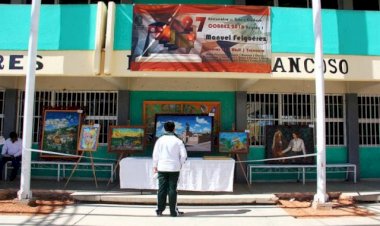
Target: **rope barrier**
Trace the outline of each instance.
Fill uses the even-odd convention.
[[[79,157],[91,159],[103,160],[112,161],[116,161],[117,159],[102,158],[94,157],[89,157],[82,155],[76,155],[61,153],[54,152],[42,150],[36,149],[25,148],[23,149],[32,152],[42,153],[54,155],[69,157],[75,157],[79,158]]]
[[[293,156],[277,158],[272,158],[256,160],[252,160],[240,161],[236,161],[236,163],[240,163],[247,162],[247,163],[252,162],[262,162],[275,160],[279,160],[290,159],[306,157],[316,156],[318,154],[314,153],[313,154],[309,154]]]
[[[261,162],[277,160],[293,159],[298,158],[302,158],[315,156],[318,154],[314,153],[313,154],[309,154],[293,156],[288,157],[272,158],[255,160],[235,161],[235,163],[248,163]],[[29,151],[33,152],[49,154],[54,155],[69,157],[75,157],[79,158],[79,157],[91,159],[92,158],[91,157],[76,155],[61,153],[36,149],[25,148],[23,149]],[[116,159],[102,158],[97,157],[93,157],[92,159],[102,160],[111,161],[116,161]]]

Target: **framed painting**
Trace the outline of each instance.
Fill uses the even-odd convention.
[[[57,158],[74,159],[78,157],[68,155],[77,155],[77,147],[80,128],[82,121],[82,110],[44,110],[43,114],[42,131],[40,146],[41,149],[45,151],[55,152],[63,155],[57,155],[51,154],[41,153],[41,158]]]
[[[109,130],[108,139],[108,152],[128,153],[139,152],[144,152],[144,144],[145,130],[143,126],[110,126]]]
[[[214,117],[213,124],[213,132],[218,133],[220,129],[220,119],[221,115],[220,108],[220,102],[198,101],[144,101],[143,112],[143,122],[146,128],[147,140],[148,143],[154,143],[155,121],[156,114],[207,114]]]
[[[232,131],[234,132],[220,132],[219,135],[219,152],[224,153],[228,153],[237,154],[242,153],[240,154],[245,154],[249,152],[249,134],[243,131],[242,132],[236,131]]]
[[[212,152],[212,141],[213,121],[213,117],[206,114],[202,115],[203,114],[156,114],[155,127],[155,140],[161,136],[165,133],[164,124],[169,121],[175,122],[175,133],[184,143],[187,151],[192,152]]]
[[[289,126],[277,125],[272,126],[265,126],[265,148],[266,158],[279,158],[279,160],[270,161],[267,163],[278,164],[314,164],[314,156],[308,157],[296,157],[299,155],[301,156],[306,154],[310,154],[314,153],[314,141],[313,128],[306,126],[301,126],[295,125]],[[280,159],[283,157],[293,157],[289,159]]]
[[[95,151],[97,150],[99,134],[100,132],[100,125],[98,124],[95,124],[91,125],[83,125],[81,126],[79,142],[78,141],[78,146],[77,150],[80,151]]]

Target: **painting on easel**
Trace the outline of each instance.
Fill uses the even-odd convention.
[[[143,126],[110,126],[108,138],[108,151],[111,152],[127,153],[140,152],[144,151],[144,139],[145,131]]]
[[[41,153],[41,158],[58,158],[73,159],[78,157],[73,157],[68,155],[77,155],[77,146],[79,131],[81,125],[82,119],[82,110],[44,110],[43,117],[43,122],[41,142],[41,149],[46,151],[55,152],[62,155],[58,155]]]
[[[78,144],[78,151],[96,151],[98,143],[98,139],[100,131],[100,125],[98,124],[95,124],[91,125],[82,125],[81,129],[80,136]]]
[[[248,133],[244,132],[237,132],[233,131],[235,132],[220,132],[219,135],[219,152],[226,153],[237,154],[239,153],[244,154],[248,153],[249,149],[249,137]]]

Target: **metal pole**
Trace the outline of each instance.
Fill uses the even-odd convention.
[[[28,55],[28,65],[26,77],[25,96],[24,108],[23,127],[23,135],[22,144],[23,148],[21,176],[20,189],[18,192],[18,200],[26,200],[31,198],[32,194],[30,190],[31,164],[31,152],[25,149],[30,149],[32,144],[33,122],[34,94],[35,90],[35,76],[36,62],[37,48],[38,36],[39,20],[41,0],[33,0],[31,7],[31,25],[29,38]]]
[[[316,99],[316,108],[317,140],[317,192],[314,197],[314,202],[323,204],[327,201],[328,197],[326,191],[326,156],[325,133],[325,108],[324,83],[323,60],[323,53],[322,49],[323,44],[322,39],[321,12],[321,7],[320,0],[312,0],[313,14],[314,35],[315,41],[315,77]]]

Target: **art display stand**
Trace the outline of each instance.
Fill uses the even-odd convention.
[[[112,174],[113,175],[115,175],[116,171],[120,165],[120,162],[123,158],[128,157],[128,153],[121,153],[120,152],[119,157],[114,168],[114,170]],[[112,178],[113,177],[111,177],[108,182],[107,185],[108,187],[110,183],[111,183],[112,179]]]
[[[75,165],[64,187],[66,188],[71,178],[75,172],[81,160],[84,155],[85,151],[82,151],[80,156]],[[88,151],[92,169],[95,183],[96,187],[97,189],[98,187],[96,175],[94,163],[93,156],[91,151]]]
[[[234,154],[236,155],[236,159],[238,162],[238,163],[240,166],[246,180],[248,186],[250,187],[251,185],[248,179],[247,172],[246,174],[245,169],[242,162],[239,154]]]

